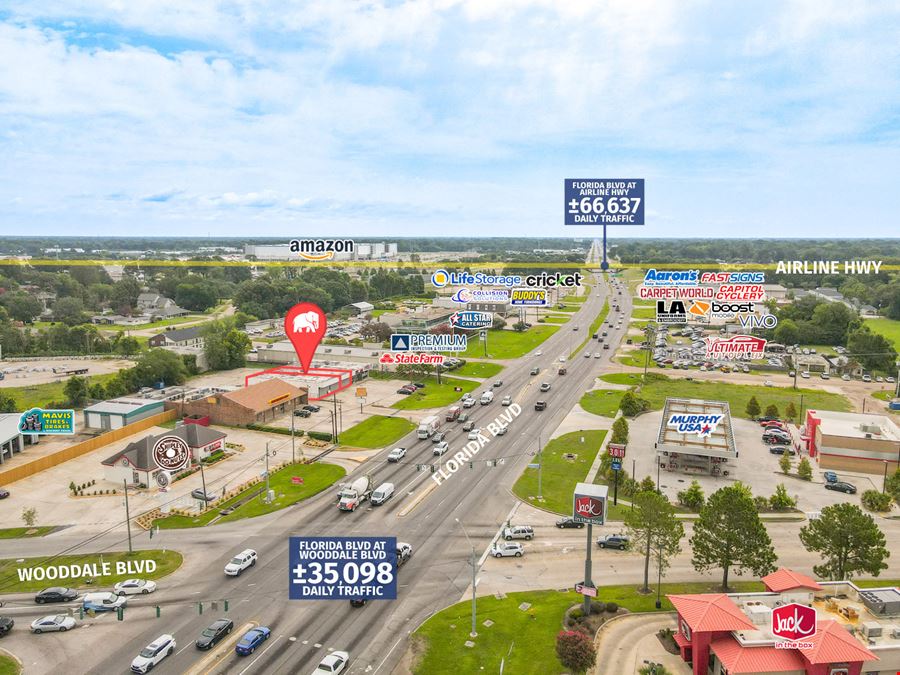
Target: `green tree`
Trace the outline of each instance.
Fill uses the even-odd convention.
[[[812,479],[812,468],[808,458],[804,457],[800,459],[797,469],[797,475],[802,479],[808,481]]]
[[[656,484],[653,478],[648,475],[639,483],[638,488],[638,492],[656,491]]]
[[[891,508],[892,498],[890,494],[872,489],[862,492],[861,501],[863,507],[870,511],[881,513],[888,512]]]
[[[183,384],[187,377],[187,372],[183,361],[178,354],[164,349],[149,349],[141,355],[136,365],[128,371],[128,381],[122,380],[129,392],[141,387],[151,386],[161,381],[167,386]],[[123,376],[123,370],[118,375]]]
[[[879,334],[873,333],[868,326],[864,326],[850,333],[847,342],[847,349],[859,363],[867,369],[894,372],[897,353],[891,341]]]
[[[798,343],[800,338],[800,332],[796,322],[791,319],[779,319],[779,322],[774,332],[774,342],[786,345],[793,345]]]
[[[888,477],[885,483],[885,489],[887,493],[891,495],[895,502],[900,506],[900,466],[899,466],[892,475]]]
[[[613,422],[611,430],[612,434],[610,442],[618,444],[627,444],[629,435],[629,428],[627,420],[623,417],[619,417]]]
[[[733,568],[740,574],[746,568],[759,577],[774,571],[776,557],[770,538],[760,518],[749,489],[741,483],[721,488],[711,495],[701,510],[690,541],[693,552],[692,563],[696,570],[705,571],[716,568],[723,570],[722,590],[727,591],[729,571]]]
[[[17,412],[19,408],[15,398],[12,396],[4,393],[0,389],[0,413],[6,413]]]
[[[126,356],[137,354],[141,348],[140,343],[137,338],[130,336],[123,336],[116,342],[115,351],[120,354]]]
[[[512,327],[514,331],[518,332],[522,332],[526,330],[527,326],[526,322],[518,321],[514,323]]]
[[[748,417],[753,420],[760,416],[761,412],[761,408],[759,403],[755,396],[751,396],[751,397],[747,404],[745,411]]]
[[[773,510],[782,511],[794,508],[796,505],[796,499],[789,495],[784,484],[777,484],[775,492],[769,499],[769,505]],[[783,457],[787,457],[787,455],[783,455]]]
[[[89,386],[89,395],[91,399],[98,400],[104,400],[107,396],[106,389],[103,383],[97,382],[93,383]]]
[[[11,319],[27,323],[31,323],[41,312],[43,308],[41,303],[35,296],[19,291],[15,292],[7,293],[0,296],[0,301]]]
[[[53,316],[56,321],[60,321],[69,326],[74,326],[85,322],[86,318],[84,310],[84,305],[81,299],[76,297],[62,297],[57,300],[53,307]]]
[[[64,386],[63,391],[69,404],[76,408],[81,408],[87,403],[89,396],[89,386],[87,378],[76,376],[71,376]]]
[[[126,276],[114,284],[110,297],[110,301],[114,309],[119,312],[125,312],[129,313],[136,307],[138,295],[141,293],[141,285],[134,277]]]
[[[654,491],[642,491],[633,497],[634,508],[626,511],[624,517],[624,523],[630,535],[632,548],[645,552],[643,591],[649,592],[649,574],[651,553],[663,572],[668,566],[670,559],[681,551],[680,542],[684,535],[683,525],[676,517],[675,510],[665,497]]]
[[[596,653],[592,638],[584,633],[577,631],[560,631],[557,636],[556,649],[557,657],[564,667],[578,673],[586,672],[594,666],[596,659]]]
[[[705,504],[705,495],[698,481],[693,480],[687,490],[678,492],[677,498],[680,504],[689,509],[697,511]]]
[[[174,300],[180,306],[186,309],[197,312],[202,312],[215,306],[218,300],[217,291],[217,285],[213,282],[201,279],[196,281],[181,283],[176,288]]]
[[[765,411],[764,416],[777,418],[779,415],[778,407],[774,404],[771,404],[766,407]]]
[[[620,407],[624,416],[633,417],[646,410],[649,409],[649,401],[639,397],[629,390],[624,393],[620,402]]]
[[[210,368],[214,370],[227,370],[244,366],[244,358],[251,346],[250,338],[243,332],[235,328],[229,319],[205,323],[202,332],[204,339],[204,351]]]
[[[824,561],[812,568],[819,577],[837,581],[850,579],[860,571],[877,577],[888,566],[885,560],[891,555],[885,545],[885,537],[871,516],[863,512],[856,504],[839,503],[822,508],[819,517],[800,529],[800,539],[807,551],[818,553]]]
[[[32,507],[26,508],[23,507],[21,517],[26,526],[30,528],[36,524],[37,520],[37,513],[36,508]]]
[[[785,417],[790,421],[796,421],[797,416],[798,412],[793,402],[792,401],[787,404],[785,411]]]
[[[779,459],[779,464],[781,472],[785,474],[789,474],[792,466],[791,456],[788,452],[784,452]]]

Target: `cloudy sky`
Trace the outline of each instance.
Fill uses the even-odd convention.
[[[420,2],[355,0],[0,0],[0,234],[321,235],[594,235],[596,228],[563,227],[563,178],[646,178],[647,226],[611,229],[612,236],[895,236],[900,230],[900,3],[839,0],[728,2],[720,0],[424,0]]]

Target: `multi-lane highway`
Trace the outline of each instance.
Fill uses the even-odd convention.
[[[536,451],[539,436],[546,440],[608,362],[627,328],[631,302],[627,292],[615,296],[624,318],[621,329],[616,329],[615,313],[610,309],[609,350],[603,350],[587,331],[610,292],[599,276],[588,298],[572,319],[531,354],[507,364],[494,403],[468,410],[482,429],[505,410],[498,401],[509,393],[522,410],[505,435],[493,438],[479,453],[473,470],[466,466],[421,498],[431,480],[431,471],[417,471],[416,465],[433,464],[432,442],[415,438],[414,432],[396,444],[410,449],[403,463],[388,464],[387,450],[365,463],[350,475],[372,474],[375,485],[389,480],[397,486],[397,495],[383,506],[342,513],[336,508],[332,489],[303,504],[264,517],[196,530],[166,531],[158,541],[140,537],[138,547],[168,546],[187,553],[189,569],[170,580],[162,579],[157,594],[131,602],[125,621],[114,633],[103,627],[77,630],[73,636],[17,636],[17,640],[54,640],[53,648],[45,650],[39,664],[26,662],[29,672],[54,672],[77,661],[84,672],[125,672],[134,656],[158,634],[172,633],[178,642],[177,652],[155,668],[160,673],[204,672],[245,674],[310,672],[329,649],[351,653],[351,673],[391,673],[405,651],[408,634],[432,613],[459,600],[471,580],[470,550],[460,522],[482,555],[516,501],[508,489]],[[399,570],[399,593],[396,601],[375,601],[355,610],[345,601],[289,601],[288,596],[288,537],[292,535],[391,535],[414,546],[413,558]],[[248,658],[232,653],[213,664],[192,646],[202,629],[223,612],[221,605],[213,612],[209,601],[229,599],[228,617],[235,621],[236,630],[252,622],[270,627],[273,636]],[[258,551],[259,563],[238,578],[225,577],[222,570],[232,555],[247,547]],[[444,461],[467,442],[461,423],[444,423],[451,449]],[[17,612],[30,617],[40,612],[23,599]],[[94,542],[97,547],[122,538],[119,532]],[[567,358],[567,375],[556,375],[560,356]],[[27,544],[34,554],[47,553],[46,544]],[[540,398],[549,402],[546,411],[534,411],[534,402]],[[569,360],[567,355],[587,337],[590,342]],[[601,359],[582,357],[586,350],[601,352]],[[504,458],[504,463],[491,468],[484,460]],[[549,393],[537,391],[542,381],[552,384]],[[162,617],[157,619],[151,605],[161,604]],[[196,604],[202,601],[207,609],[201,617]],[[111,623],[116,618],[109,616],[94,621]],[[541,368],[538,376],[529,374],[533,367]],[[25,547],[19,555],[33,554]]]

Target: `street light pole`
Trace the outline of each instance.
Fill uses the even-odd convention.
[[[458,518],[454,518],[458,525],[459,524],[465,535],[467,540],[470,545],[471,551],[472,581],[472,605],[471,628],[470,637],[477,637],[476,622],[476,550],[468,535],[466,530]]]
[[[207,492],[206,487],[205,476],[203,464],[202,457],[200,459],[199,466],[201,474],[201,478],[203,490],[203,497],[204,495],[203,504],[203,511],[207,508],[208,503],[206,499]]]
[[[295,400],[292,412],[291,421],[291,434],[292,456],[292,463],[296,463],[295,452],[295,430],[296,404],[296,400]]]
[[[658,574],[657,595],[656,604],[655,602],[656,609],[661,609],[661,555],[658,554]]]
[[[542,452],[540,435],[539,433],[538,440],[538,460],[539,458],[538,467],[538,494],[537,496],[538,500],[542,500]]]
[[[883,460],[884,467],[883,478],[883,487],[882,492],[886,494],[886,480],[887,476],[888,462],[887,460]]]
[[[265,499],[266,503],[269,503],[269,491],[270,487],[269,476],[269,445],[270,441],[266,442],[265,458],[265,462],[266,468],[265,467],[266,481],[266,494]]]
[[[126,521],[128,536],[128,540],[129,554],[133,554],[130,520],[130,514],[128,498],[128,486],[127,479],[123,479],[124,487],[125,499],[126,517]]]

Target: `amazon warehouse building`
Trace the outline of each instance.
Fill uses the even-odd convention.
[[[728,402],[674,398],[668,398],[665,404],[655,446],[657,460],[660,470],[692,475],[725,476],[735,476],[738,453],[733,432]]]

